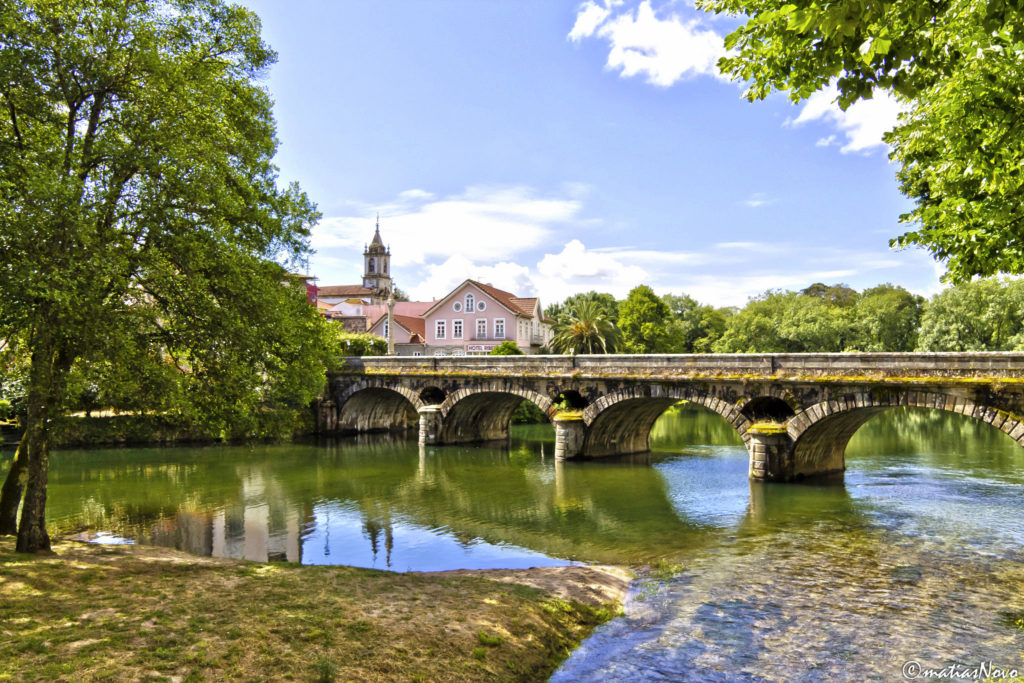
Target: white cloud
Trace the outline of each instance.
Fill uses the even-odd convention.
[[[400,192],[398,196],[400,200],[411,201],[431,199],[434,197],[433,193],[428,192],[423,190],[414,188],[414,189],[407,190]]]
[[[603,6],[589,0],[580,6],[575,23],[567,38],[577,42],[585,38],[597,36],[608,41],[610,50],[605,68],[618,71],[623,78],[642,76],[653,85],[667,87],[685,78],[700,75],[721,76],[715,64],[725,53],[723,37],[703,24],[696,14],[693,18],[686,18],[676,13],[658,16],[648,0],[641,2],[634,12],[631,7],[621,11],[613,11],[622,2],[606,2]]]
[[[776,199],[770,197],[765,193],[761,192],[757,192],[752,194],[746,199],[743,202],[744,205],[751,208],[757,208],[770,205],[776,202]]]
[[[573,27],[568,36],[570,40],[578,41],[583,38],[592,36],[598,28],[610,16],[610,9],[588,0],[581,5],[578,11],[576,20]]]
[[[587,246],[582,239],[571,239],[570,228],[577,235],[589,219],[581,217],[587,188],[565,183],[556,195],[544,195],[525,187],[475,187],[453,196],[438,198],[425,190],[403,193],[381,208],[381,233],[393,247],[392,271],[398,286],[420,301],[443,296],[466,278],[477,279],[523,296],[540,296],[544,304],[563,300],[571,294],[590,290],[605,291],[623,299],[634,286],[648,284],[658,293],[685,293],[714,306],[739,305],[770,288],[800,289],[816,281],[847,282],[858,289],[883,282],[922,283],[926,294],[938,288],[939,268],[923,250],[850,250],[834,246],[783,242],[733,241],[694,245],[687,250],[658,249],[643,245]],[[319,250],[311,259],[310,268],[323,285],[358,283],[362,274],[362,246],[372,238],[376,208],[362,207],[359,216],[334,216],[314,230],[314,244]],[[755,193],[746,202],[759,207],[773,200]]]
[[[439,264],[431,264],[426,267],[427,277],[420,283],[410,288],[409,293],[414,300],[436,300],[446,295],[459,284],[470,278],[522,296],[531,296],[536,294],[536,288],[528,268],[512,262],[503,261],[490,266],[477,264],[460,255],[455,255]]]
[[[640,265],[625,259],[619,254],[590,250],[577,238],[565,244],[560,254],[546,253],[537,265],[537,290],[551,293],[548,298],[558,292],[568,292],[562,298],[572,293],[594,289],[611,292],[619,297],[647,278],[649,274]]]
[[[579,191],[578,186],[569,186],[563,195],[543,196],[526,187],[471,187],[459,195],[437,199],[423,189],[401,192],[394,202],[380,207],[382,236],[386,243],[402,246],[393,253],[393,266],[398,267],[429,262],[458,255],[472,261],[493,261],[537,248],[547,242],[554,227],[573,220],[580,210],[581,200],[571,195]],[[335,216],[324,219],[313,231],[312,245],[321,255],[332,256],[331,250],[344,249],[357,262],[363,245],[373,238],[375,215],[360,216]]]
[[[836,86],[832,85],[827,88],[814,93],[804,104],[797,118],[787,122],[796,127],[813,121],[822,121],[832,124],[845,135],[846,143],[839,149],[844,154],[854,152],[867,152],[879,147],[886,146],[881,136],[894,127],[903,108],[892,95],[886,92],[876,92],[874,98],[869,100],[859,100],[853,104],[844,112],[835,103],[838,93]],[[835,135],[817,140],[816,146],[830,146],[835,140]]]

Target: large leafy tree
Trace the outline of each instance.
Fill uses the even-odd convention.
[[[296,186],[281,191],[271,159],[277,146],[270,97],[257,81],[276,56],[260,39],[258,19],[248,10],[216,0],[8,0],[0,5],[0,293],[0,338],[22,339],[28,360],[25,397],[26,436],[18,455],[24,494],[16,547],[22,552],[49,548],[44,522],[48,460],[53,425],[71,403],[73,369],[81,365],[119,364],[132,357],[138,367],[172,367],[174,389],[188,412],[213,424],[229,424],[264,407],[295,406],[311,399],[322,386],[323,370],[311,346],[323,327],[281,265],[303,253],[316,210]]]
[[[836,352],[846,350],[855,343],[854,310],[852,306],[840,306],[815,293],[807,294],[784,291],[770,291],[749,301],[745,308],[728,319],[726,331],[714,346],[715,352]]]
[[[902,287],[884,284],[865,290],[860,296],[856,304],[854,314],[854,322],[856,342],[853,346],[860,351],[913,351],[916,345],[924,301],[922,297],[911,293]]]
[[[668,327],[671,317],[668,305],[654,293],[650,286],[640,285],[631,290],[624,301],[619,303],[619,320],[618,324],[623,336],[623,350],[628,353],[662,353],[668,350]]]
[[[1024,281],[989,278],[947,288],[932,298],[925,306],[922,315],[918,351],[992,351],[1024,350]]]
[[[673,353],[705,353],[710,352],[714,344],[725,331],[728,311],[701,304],[686,294],[679,295],[667,294],[661,298],[668,307],[671,317],[667,324],[666,337],[666,351]]]
[[[718,63],[725,73],[748,82],[747,98],[760,99],[775,91],[786,91],[795,102],[835,83],[838,103],[842,108],[883,91],[895,93],[908,108],[900,123],[886,138],[892,148],[891,158],[900,163],[898,178],[902,192],[915,201],[914,209],[900,218],[913,229],[891,242],[899,246],[920,245],[947,264],[947,276],[957,282],[1000,272],[1024,273],[1024,128],[1024,15],[1019,4],[1004,2],[889,0],[867,4],[858,0],[702,0],[703,9],[745,16],[745,22],[725,39],[731,53]]]
[[[619,331],[614,322],[610,320],[605,309],[598,300],[582,300],[574,304],[572,308],[559,316],[553,328],[553,337],[550,343],[553,351],[562,354],[584,354],[611,353],[616,350],[620,339]]]

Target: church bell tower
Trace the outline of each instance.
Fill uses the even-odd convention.
[[[392,291],[392,280],[390,274],[390,249],[385,247],[380,236],[378,214],[375,234],[371,242],[364,250],[364,264],[363,287],[370,290],[374,291],[374,304],[387,299]]]

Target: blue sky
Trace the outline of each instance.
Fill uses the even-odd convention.
[[[780,96],[753,104],[742,99],[743,85],[724,80],[713,66],[733,21],[698,13],[689,3],[665,1],[450,0],[328,1],[244,0],[263,20],[264,36],[280,56],[265,82],[274,99],[281,148],[276,159],[283,181],[297,180],[323,212],[309,266],[322,285],[356,283],[362,272],[362,246],[370,240],[378,211],[383,239],[392,246],[395,283],[418,300],[440,297],[468,276],[549,303],[590,288],[623,296],[636,284],[649,284],[659,293],[686,293],[713,305],[743,305],[748,298],[770,288],[799,289],[815,281],[844,282],[859,289],[888,281],[926,295],[937,292],[940,269],[923,250],[890,251],[887,239],[903,232],[897,217],[910,206],[898,192],[881,133],[895,121],[895,104],[882,97],[840,114],[825,94],[799,106]]]

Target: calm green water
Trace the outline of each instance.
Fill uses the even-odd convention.
[[[550,426],[517,428],[511,444],[502,448],[454,447],[420,449],[413,443],[374,439],[340,441],[328,445],[65,451],[53,456],[49,511],[52,529],[110,541],[169,545],[200,554],[410,570],[535,566],[585,562],[681,565],[675,577],[638,579],[625,616],[603,627],[554,675],[557,681],[624,680],[900,680],[903,663],[914,659],[929,667],[991,664],[1023,670],[1024,632],[1013,625],[1024,613],[1024,450],[997,431],[958,416],[924,411],[894,412],[868,422],[850,444],[844,482],[830,485],[773,485],[748,482],[746,453],[728,423],[698,407],[670,411],[653,429],[656,453],[645,457],[556,464]]]

